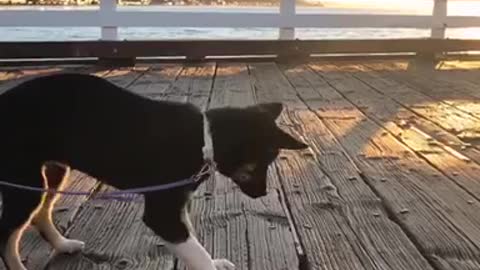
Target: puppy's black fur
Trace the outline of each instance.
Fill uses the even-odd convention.
[[[90,175],[120,189],[153,185],[176,181],[189,177],[199,171],[203,164],[202,148],[204,143],[202,113],[193,105],[157,101],[132,93],[98,77],[78,74],[60,74],[37,78],[23,83],[0,95],[0,180],[42,188],[41,166],[47,161],[57,161]],[[235,181],[246,194],[254,198],[266,194],[266,174],[268,166],[277,156],[280,149],[302,149],[306,146],[278,128],[274,122],[283,109],[281,104],[274,103],[241,108],[223,108],[206,111],[210,123],[216,163],[220,172]],[[151,229],[165,240],[173,243],[184,241],[189,235],[187,225],[182,221],[181,214],[191,192],[197,184],[165,191],[146,194],[144,221]],[[41,194],[0,186],[3,197],[3,212],[0,222],[0,254],[11,232],[24,223],[40,202]],[[56,183],[49,183],[50,187],[55,187]]]

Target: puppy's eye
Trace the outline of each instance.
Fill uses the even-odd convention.
[[[249,174],[245,173],[242,173],[238,176],[238,180],[241,182],[247,182],[250,178]]]
[[[256,166],[256,164],[248,164],[244,166],[244,170],[247,172],[253,172],[255,170]]]

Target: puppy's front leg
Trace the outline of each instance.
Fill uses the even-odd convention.
[[[155,208],[153,207],[159,203],[153,204],[146,196],[145,205],[145,210],[143,219],[146,225],[154,231],[159,236],[167,242],[167,246],[169,250],[187,266],[188,270],[234,270],[235,266],[226,259],[213,260],[211,256],[199,242],[196,237],[190,233],[191,224],[188,215],[185,210],[176,209],[173,206],[163,213],[153,212]]]
[[[236,267],[229,261],[225,259],[216,260],[212,260],[210,255],[198,241],[193,235],[190,235],[185,242],[177,243],[173,244],[173,243],[166,244],[170,251],[175,254],[180,260],[184,262],[187,266],[189,270],[232,270]]]

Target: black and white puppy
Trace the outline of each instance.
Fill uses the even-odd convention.
[[[76,169],[120,189],[149,186],[177,181],[194,175],[203,167],[205,160],[204,152],[214,160],[220,173],[232,179],[244,193],[253,198],[261,197],[266,194],[266,180],[267,168],[277,156],[280,149],[304,149],[306,145],[279,129],[275,122],[282,110],[282,104],[276,103],[263,104],[244,108],[222,108],[209,110],[203,113],[193,105],[158,101],[130,92],[96,76],[76,74],[61,74],[41,77],[24,82],[0,95],[0,180],[28,186],[58,189],[65,185],[70,169]],[[85,246],[83,242],[66,238],[59,233],[52,222],[52,207],[58,195],[44,194],[0,185],[3,202],[3,211],[0,221],[0,253],[9,270],[26,270],[19,256],[19,240],[25,227],[30,224],[35,226],[46,240],[59,252],[77,252]],[[189,219],[185,209],[189,196],[207,176],[204,176],[198,183],[163,191],[145,194],[145,211],[143,219],[145,224],[168,243],[168,248],[192,270],[234,269],[234,265],[225,259],[214,260],[191,233]]]

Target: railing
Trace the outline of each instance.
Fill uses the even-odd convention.
[[[101,0],[99,9],[89,10],[9,10],[0,10],[0,27],[101,27],[101,40],[118,40],[118,27],[268,27],[279,28],[279,39],[291,40],[295,38],[295,28],[301,27],[324,28],[418,28],[431,29],[431,37],[437,39],[445,39],[445,30],[449,28],[480,27],[480,16],[447,16],[447,0],[434,0],[434,6],[432,15],[378,15],[356,14],[307,14],[297,13],[295,0],[281,0],[279,12],[273,13],[229,12],[159,11],[127,11],[117,10],[116,0]]]

